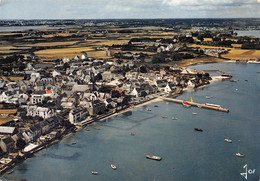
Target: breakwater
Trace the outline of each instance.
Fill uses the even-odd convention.
[[[160,97],[162,99],[166,101],[169,101],[182,104],[186,105],[195,106],[200,108],[204,108],[214,110],[225,112],[229,112],[229,109],[225,108],[222,108],[222,107],[218,105],[210,104],[207,103],[203,104],[192,102],[185,101],[183,100],[170,98]]]

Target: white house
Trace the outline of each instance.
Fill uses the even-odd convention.
[[[62,75],[59,73],[61,72],[59,72],[55,70],[52,72],[52,76],[54,77]]]
[[[0,102],[2,102],[9,103],[11,96],[10,98],[10,94],[9,96],[6,92],[2,92],[2,94],[0,96]]]
[[[187,88],[194,88],[195,87],[195,83],[190,80],[187,82]]]
[[[69,114],[69,120],[71,124],[73,124],[81,121],[85,118],[87,117],[88,113],[89,112],[85,109],[81,110],[71,110]]]
[[[129,95],[136,97],[139,97],[139,94],[136,88],[134,88]]]
[[[42,102],[44,99],[44,93],[33,93],[31,96],[31,98],[30,103],[33,104],[42,103]]]
[[[41,117],[45,119],[49,118],[55,115],[55,111],[52,109],[45,107],[29,106],[22,106],[26,108],[27,112],[27,114],[25,115],[34,117],[38,116]]]
[[[66,63],[70,62],[70,59],[67,57],[63,57],[62,61],[64,62],[62,63]]]
[[[24,138],[24,139],[27,143],[33,140],[33,136],[29,130],[26,131],[25,130],[22,134]]]
[[[33,72],[31,75],[30,83],[34,83],[41,78],[41,77],[40,73],[36,72]]]
[[[82,54],[81,56],[81,60],[85,60],[87,58],[86,54]]]
[[[165,92],[168,93],[172,91],[172,90],[168,83],[167,83],[166,87],[164,89]]]

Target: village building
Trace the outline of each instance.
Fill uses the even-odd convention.
[[[88,109],[79,109],[75,110],[71,110],[69,114],[69,120],[71,124],[74,124],[79,122],[85,119],[86,119],[89,114],[87,110]]]

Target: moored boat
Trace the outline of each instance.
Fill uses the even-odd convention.
[[[95,171],[90,172],[94,175],[98,175],[98,173],[99,172]]]
[[[239,157],[244,157],[245,155],[241,153],[236,153],[236,156]]]
[[[147,108],[147,111],[151,111],[151,109]]]
[[[172,120],[178,120],[178,118],[174,117],[172,117]]]
[[[197,115],[199,113],[193,112],[192,113],[193,115]]]
[[[196,131],[202,132],[203,130],[200,128],[194,128],[195,132]]]
[[[162,158],[158,156],[150,155],[146,155],[146,158],[155,160],[160,161],[161,161]]]
[[[116,169],[117,169],[116,165],[112,164],[111,163],[111,168],[115,170]]]
[[[132,133],[131,131],[130,135],[134,136],[135,134],[136,133]]]
[[[185,100],[182,104],[183,106],[187,108],[191,107],[191,105],[186,101]]]
[[[162,116],[162,118],[167,118],[167,116]]]
[[[225,142],[232,143],[232,140],[228,139],[225,139]]]

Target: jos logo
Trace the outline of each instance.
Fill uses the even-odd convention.
[[[249,169],[248,171],[247,163],[246,165],[244,165],[243,169],[244,167],[245,171],[244,173],[240,173],[241,177],[242,175],[247,181],[248,175],[249,173],[250,175],[255,173],[255,169],[251,170],[253,169]]]

